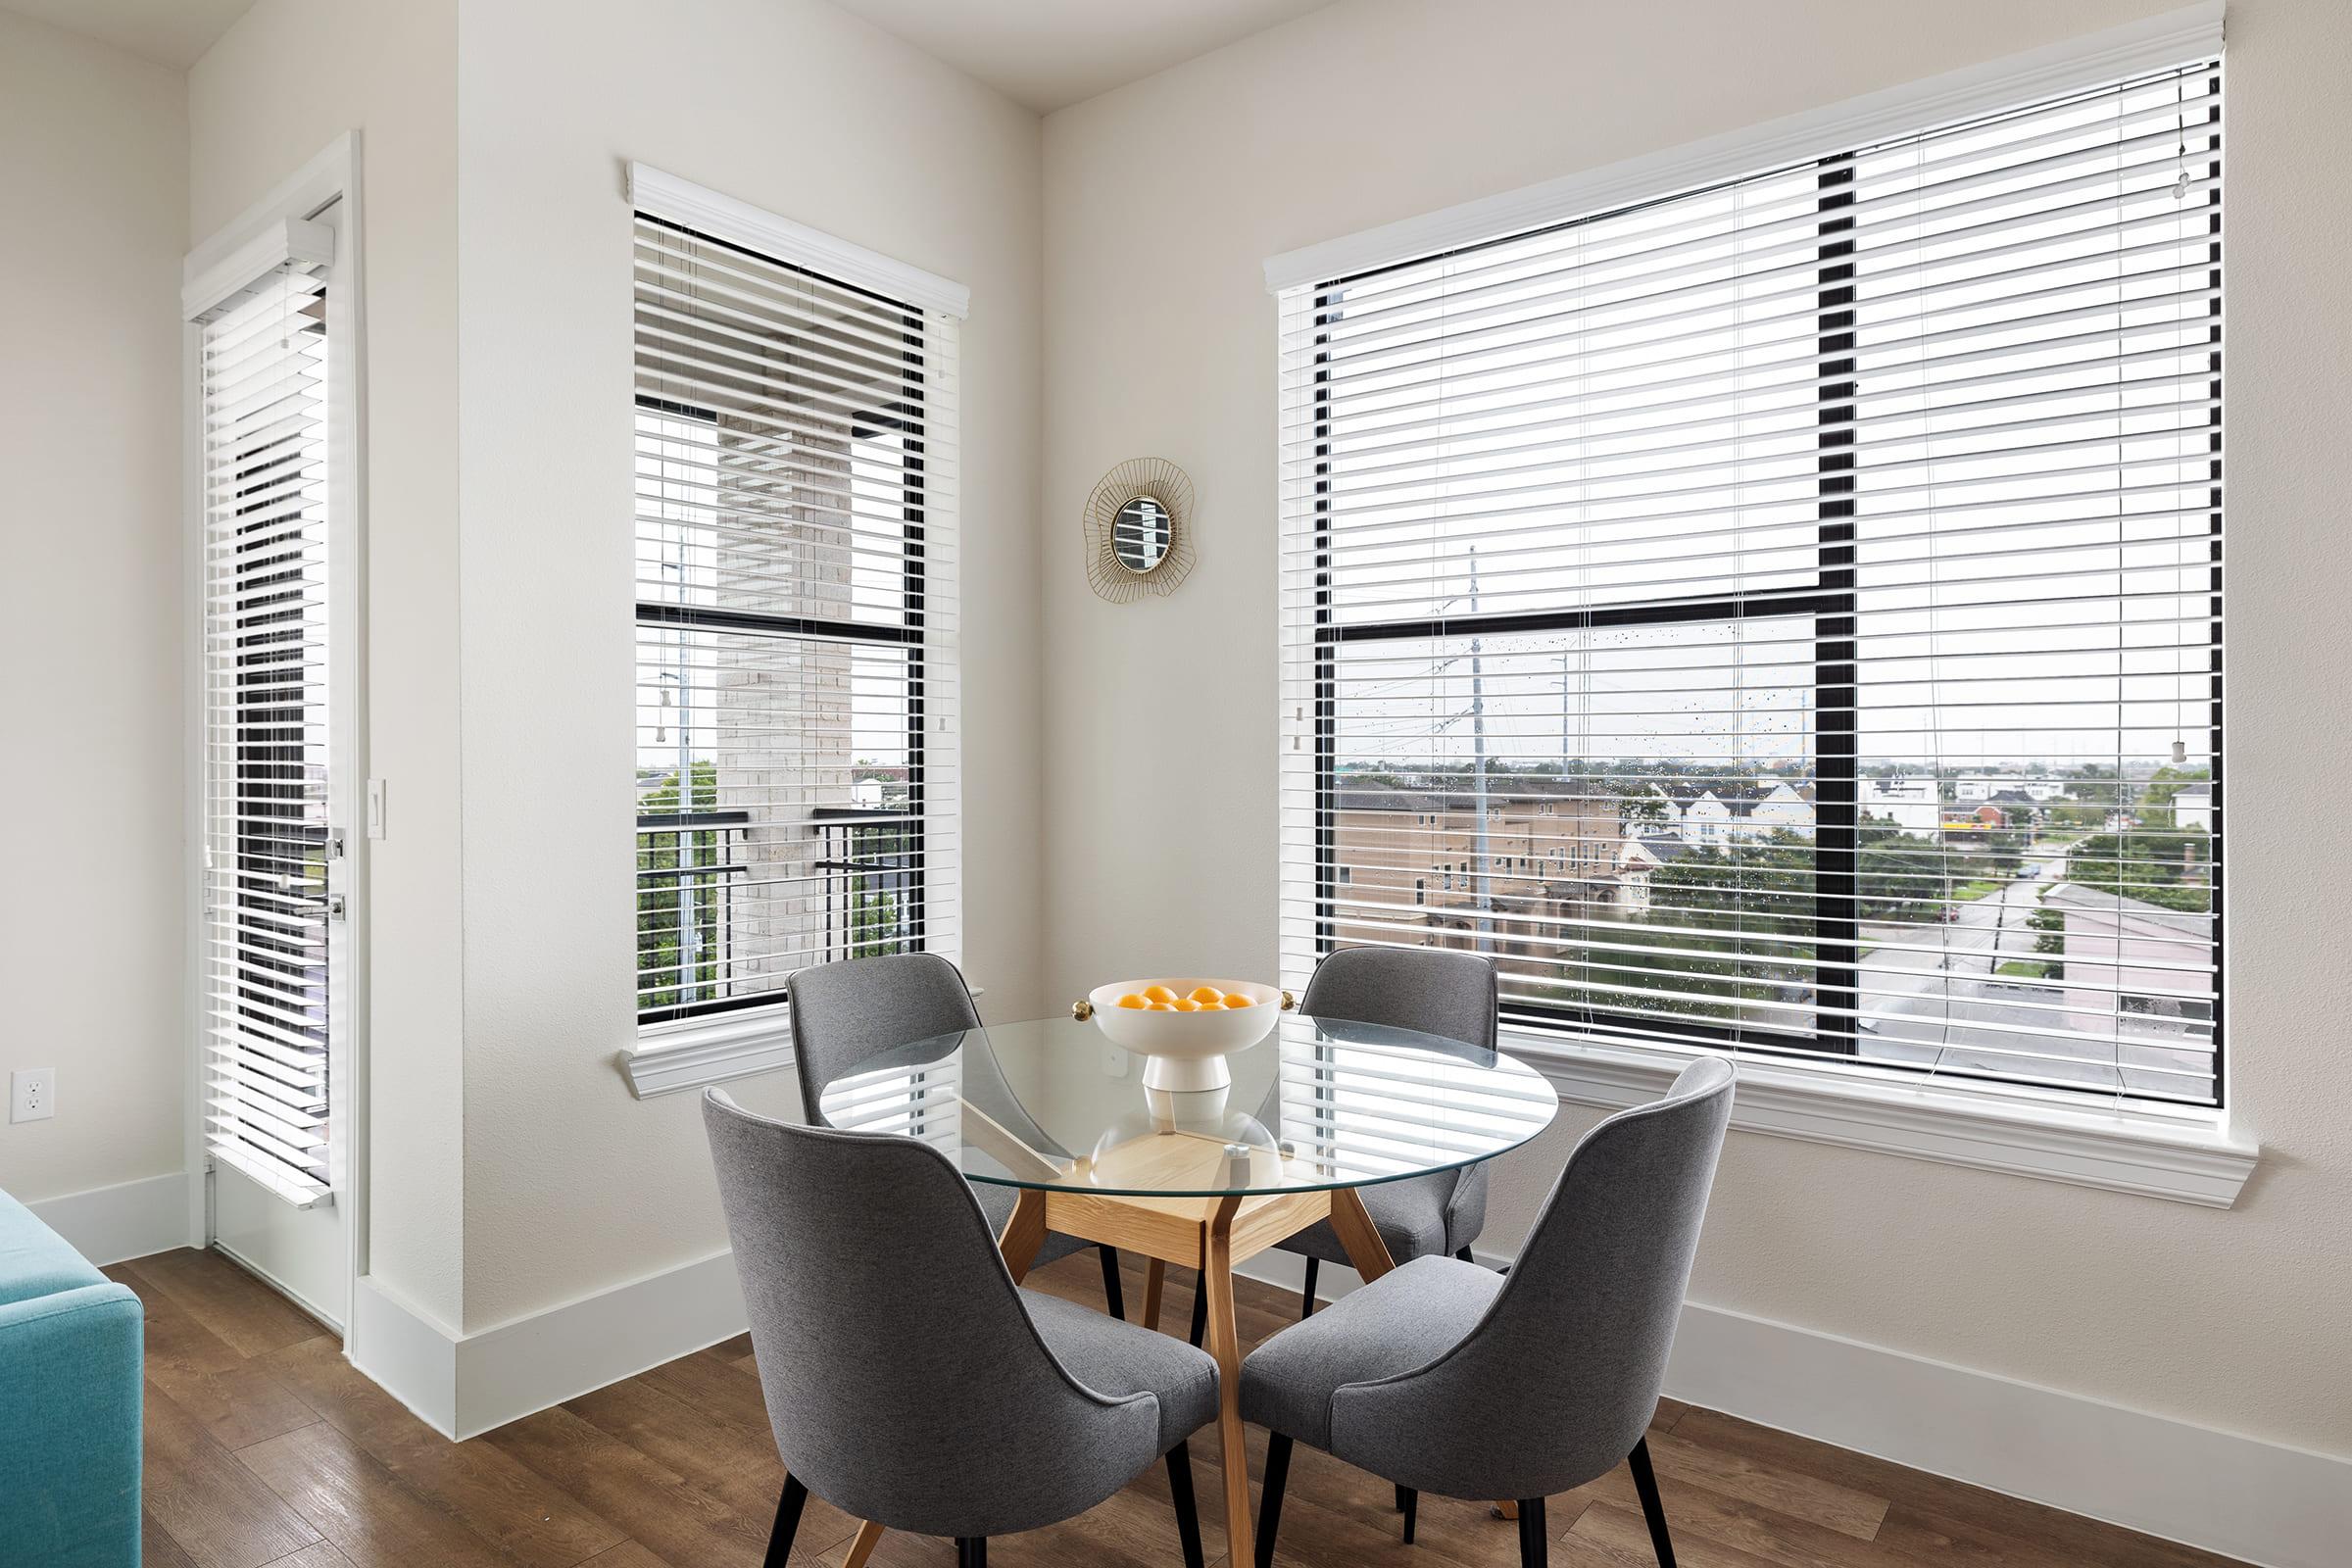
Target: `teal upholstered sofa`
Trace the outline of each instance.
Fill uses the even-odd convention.
[[[0,1192],[0,1564],[67,1568],[134,1568],[139,1561],[141,1450],[142,1305],[131,1290],[108,1280],[22,1204]]]

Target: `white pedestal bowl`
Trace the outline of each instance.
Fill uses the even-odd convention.
[[[1273,1029],[1283,1008],[1280,988],[1250,982],[1199,978],[1167,978],[1119,982],[1096,988],[1088,997],[1092,1019],[1112,1044],[1147,1058],[1143,1079],[1146,1089],[1189,1093],[1226,1088],[1232,1080],[1225,1056],[1257,1045]],[[1164,985],[1182,996],[1204,984],[1225,993],[1249,996],[1253,1004],[1244,1009],[1221,1008],[1188,1012],[1122,1008],[1117,1004],[1122,995],[1141,994],[1152,985]]]

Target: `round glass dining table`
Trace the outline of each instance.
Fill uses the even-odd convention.
[[[1093,1022],[1070,1017],[991,1025],[911,1043],[872,1057],[819,1088],[819,1110],[834,1128],[912,1136],[937,1148],[972,1181],[1020,1191],[999,1244],[1014,1279],[1023,1278],[1051,1229],[1146,1257],[1145,1325],[1156,1328],[1164,1265],[1195,1267],[1207,1304],[1206,1348],[1219,1363],[1225,1498],[1235,1563],[1254,1561],[1239,1403],[1240,1353],[1232,1290],[1232,1266],[1327,1218],[1363,1280],[1377,1279],[1395,1264],[1358,1190],[1470,1166],[1523,1145],[1551,1123],[1559,1102],[1549,1082],[1526,1064],[1493,1050],[1416,1032],[1285,1011],[1261,1043],[1227,1056],[1229,1087],[1189,1093],[1146,1088],[1143,1059],[1112,1045]]]

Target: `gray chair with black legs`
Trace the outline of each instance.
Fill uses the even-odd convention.
[[[932,953],[880,956],[805,967],[788,978],[796,1066],[805,1119],[812,1126],[828,1125],[818,1105],[821,1087],[897,1047],[982,1026],[973,1000],[960,972],[950,960]],[[983,1186],[974,1191],[994,1232],[1001,1235],[1018,1198],[1013,1189]],[[1106,1306],[1113,1317],[1125,1316],[1117,1252],[1106,1247],[1099,1249]],[[1060,1233],[1049,1233],[1033,1267],[1055,1261],[1094,1245]]]
[[[1305,1014],[1411,1030],[1492,1051],[1497,1039],[1498,996],[1496,972],[1490,957],[1452,950],[1365,947],[1336,951],[1323,959],[1310,978],[1301,1007]],[[1488,1186],[1487,1168],[1482,1165],[1360,1189],[1360,1199],[1396,1263],[1431,1254],[1451,1254],[1469,1262],[1469,1248],[1483,1228]],[[1322,1221],[1281,1243],[1279,1249],[1305,1255],[1301,1317],[1313,1312],[1320,1262],[1348,1263],[1348,1253],[1328,1221]]]
[[[1544,1500],[1629,1462],[1661,1568],[1673,1568],[1674,1554],[1645,1445],[1732,1104],[1734,1072],[1726,1061],[1711,1057],[1687,1066],[1665,1098],[1607,1118],[1578,1143],[1507,1277],[1438,1255],[1412,1261],[1268,1341],[1243,1362],[1242,1414],[1271,1431],[1258,1517],[1257,1565],[1270,1566],[1292,1446],[1300,1441],[1397,1484],[1409,1502],[1423,1490],[1461,1498],[1518,1498],[1522,1568],[1543,1568],[1548,1554]]]
[[[765,1561],[783,1568],[809,1494],[882,1529],[956,1539],[961,1562],[985,1565],[987,1538],[1043,1527],[1087,1511],[1164,1455],[1185,1564],[1202,1564],[1186,1439],[1218,1414],[1216,1362],[1177,1340],[1014,1285],[969,1185],[942,1153],[915,1139],[804,1127],[756,1115],[710,1089],[703,1109],[766,1405],[787,1475]]]

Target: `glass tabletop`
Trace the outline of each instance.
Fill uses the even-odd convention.
[[[1491,1050],[1404,1030],[1287,1012],[1264,1041],[1226,1057],[1230,1087],[1186,1093],[1145,1088],[1145,1058],[1116,1048],[1094,1023],[1069,1017],[999,1024],[919,1041],[873,1057],[819,1090],[821,1115],[836,1128],[914,1136],[940,1149],[973,1182],[1145,1197],[1216,1197],[1367,1186],[1473,1164],[1516,1148],[1549,1125],[1559,1102],[1550,1083],[1525,1063]]]

